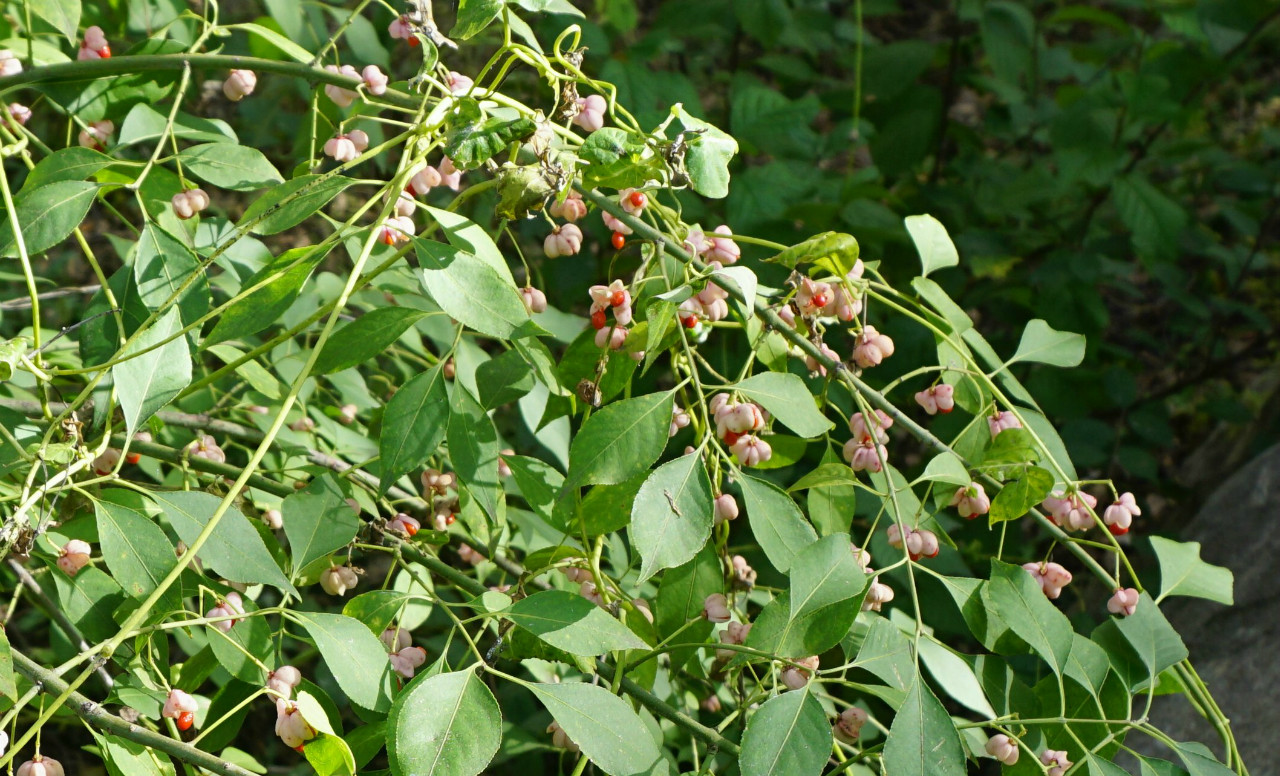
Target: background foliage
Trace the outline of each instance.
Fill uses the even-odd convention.
[[[346,177],[324,182],[313,199],[279,207],[329,136],[373,107],[342,111],[305,79],[263,76],[254,97],[231,105],[198,65],[173,129],[182,167],[214,190],[214,213],[190,231],[165,208],[180,181],[158,165],[137,194],[88,184],[128,184],[164,131],[177,71],[122,77],[106,94],[63,82],[42,86],[30,129],[35,159],[74,142],[78,120],[116,119],[121,166],[85,154],[80,179],[51,164],[14,177],[18,202],[44,184],[89,211],[82,246],[33,234],[46,333],[108,310],[83,248],[99,256],[131,331],[205,259],[218,265],[142,336],[157,342],[286,267],[286,276],[192,333],[113,369],[124,427],[155,435],[131,479],[148,483],[149,496],[106,484],[47,505],[62,523],[35,550],[47,562],[67,538],[91,539],[103,560],[69,581],[47,563],[35,584],[73,625],[51,628],[47,607],[22,605],[9,639],[51,666],[82,649],[71,634],[118,649],[115,687],[85,686],[156,720],[164,683],[202,694],[198,722],[225,718],[200,747],[245,767],[296,761],[272,736],[247,745],[236,729],[266,729],[274,715],[249,703],[266,669],[287,661],[311,667],[298,702],[319,733],[304,755],[323,774],[387,767],[398,773],[475,773],[486,765],[552,773],[574,767],[544,731],[550,715],[601,771],[620,773],[683,767],[808,774],[825,766],[833,697],[813,687],[778,695],[739,685],[720,694],[740,710],[696,710],[723,677],[688,650],[612,673],[684,626],[690,642],[708,638],[700,600],[723,587],[727,555],[741,551],[761,570],[757,589],[739,600],[753,618],[768,680],[814,650],[845,656],[859,702],[893,725],[866,730],[864,752],[933,773],[980,766],[983,735],[963,721],[1034,707],[1099,719],[1134,713],[1132,697],[1181,689],[1181,644],[1154,604],[1170,594],[1230,601],[1230,578],[1173,541],[1140,542],[1137,565],[1161,577],[1134,617],[1093,627],[1108,590],[1083,578],[1056,608],[1022,570],[996,560],[995,535],[947,517],[929,525],[956,536],[921,589],[938,606],[917,620],[901,601],[890,617],[853,617],[866,592],[847,541],[886,512],[906,522],[914,509],[856,492],[835,447],[775,437],[775,470],[735,478],[746,518],[706,547],[707,526],[628,524],[633,515],[704,504],[721,483],[675,445],[661,462],[676,378],[614,355],[600,389],[608,405],[585,422],[566,391],[594,373],[598,351],[581,331],[588,285],[633,274],[648,254],[612,251],[593,212],[584,254],[550,263],[536,256],[548,226],[539,218],[486,237],[505,203],[472,172],[462,198],[432,194],[430,219],[482,261],[459,278],[442,247],[413,247],[423,287],[389,248],[363,249],[362,207],[382,207]],[[590,75],[618,85],[618,100],[648,130],[676,104],[730,133],[740,146],[725,199],[678,194],[682,219],[790,246],[825,230],[853,233],[890,286],[909,288],[919,260],[1002,354],[1042,351],[1008,368],[1040,401],[1084,480],[1115,480],[1140,493],[1156,528],[1173,528],[1222,470],[1275,437],[1276,128],[1276,72],[1259,53],[1280,44],[1272,3],[832,3],[741,0],[641,4],[600,0],[580,19]],[[227,53],[306,63],[339,32],[341,61],[381,65],[402,88],[421,60],[387,35],[388,6],[267,1],[224,4],[222,25],[251,24],[210,42]],[[443,443],[466,492],[449,533],[428,529],[389,558],[362,556],[362,595],[338,603],[313,585],[360,542],[386,540],[354,517],[405,509],[430,516],[431,505],[402,489]],[[598,536],[593,563],[657,600],[653,626],[625,604],[609,616],[573,591],[549,589],[515,602],[495,587],[588,552]],[[201,34],[183,2],[85,3],[79,27],[96,24],[135,53],[179,51]],[[86,745],[121,773],[169,773],[173,767],[102,728],[91,738],[54,704],[43,747],[72,764]],[[227,639],[132,618],[138,600],[199,616],[228,583],[253,586],[251,613]],[[178,540],[192,544],[265,435],[280,434],[199,556],[209,577],[189,573],[152,601]],[[113,357],[115,316],[99,315],[45,355],[60,372],[53,399],[69,399],[81,388],[79,367]],[[7,4],[0,45],[23,52],[29,26],[48,47],[77,42],[50,2]],[[938,361],[933,334],[892,317],[874,322],[898,342],[898,354],[874,372],[878,386]],[[832,422],[786,411],[808,392],[793,368],[794,384],[739,384],[797,437],[822,437]],[[394,618],[427,648],[431,663],[401,691],[374,636]],[[468,634],[454,610],[524,663],[519,677],[460,670]],[[0,266],[0,341],[32,334],[24,278],[13,261]],[[316,357],[285,428],[255,406],[277,408],[315,350],[325,315],[340,299],[351,306]],[[0,421],[25,444],[46,432],[22,413],[38,395],[22,377],[7,386]],[[944,223],[964,261],[932,260],[902,221],[923,212]],[[532,25],[516,37],[548,44],[570,19],[554,1],[510,3]],[[747,338],[715,336],[698,351],[722,375],[751,370]],[[973,460],[1070,464],[1058,451],[969,441]],[[539,340],[518,333],[527,317],[512,290],[528,280],[554,297]],[[496,24],[446,58],[449,69],[476,75],[501,38]],[[743,243],[762,290],[783,288],[787,269],[758,261],[775,251]],[[503,4],[472,2],[436,11],[452,33]],[[342,294],[351,264],[395,267],[372,288]],[[1170,742],[1188,773],[1224,772],[1197,744]],[[934,451],[904,438],[892,451],[901,470],[918,475]],[[226,449],[226,464],[180,452],[206,430]],[[380,183],[403,171],[391,152],[369,158],[359,172]],[[1043,535],[1011,530],[1010,549],[1020,560],[1043,555]],[[538,74],[517,66],[500,85],[519,97],[538,93]],[[967,483],[963,465],[929,467],[924,483]],[[786,358],[762,351],[756,380],[787,374]],[[214,256],[233,226],[259,219],[253,236]],[[810,383],[840,416],[853,411],[853,397]],[[85,433],[99,432],[111,396],[102,384]],[[255,519],[272,507],[282,510],[283,542]],[[1077,769],[1112,774],[1102,743]],[[44,474],[75,457],[72,446],[51,446]],[[1079,726],[1091,746],[1115,731],[1100,723]],[[363,121],[375,148],[399,130]],[[575,520],[585,540],[577,551],[558,546]],[[930,427],[947,440],[965,427],[956,416]],[[4,579],[18,604],[23,571],[11,564]],[[596,484],[566,515],[561,493]],[[803,570],[822,569],[851,581],[829,587]],[[497,478],[498,449],[509,446],[511,476]],[[370,480],[332,472],[367,462]],[[26,471],[12,453],[0,461],[6,476]],[[602,686],[559,680],[598,671]],[[341,423],[342,406],[355,406],[358,424]],[[493,560],[456,552],[465,540]],[[443,761],[430,741],[455,740]],[[1062,730],[1039,742],[1073,746]],[[901,568],[885,579],[907,590]],[[16,257],[11,226],[0,241]],[[895,552],[877,537],[877,559]]]

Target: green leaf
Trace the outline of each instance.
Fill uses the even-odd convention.
[[[241,227],[252,224],[251,231],[257,234],[268,235],[279,233],[297,225],[317,212],[341,192],[355,183],[353,179],[338,175],[326,174],[309,174],[292,179],[270,189],[251,203],[239,221]]]
[[[313,270],[327,254],[329,249],[306,246],[286,251],[271,261],[242,284],[245,290],[267,281],[265,285],[235,301],[220,317],[216,325],[204,341],[204,346],[255,334],[276,323],[297,298]]]
[[[390,348],[404,332],[429,313],[403,307],[383,307],[375,309],[348,323],[333,333],[316,359],[312,374],[319,375],[329,374],[360,365]]]
[[[913,278],[911,283],[912,287],[922,299],[930,305],[951,327],[954,333],[961,334],[973,327],[973,323],[967,312],[951,299],[949,295],[935,281],[922,277]]]
[[[821,705],[807,687],[786,692],[767,701],[750,718],[743,734],[739,764],[743,776],[816,776],[821,773],[831,751],[831,727]]]
[[[654,603],[655,625],[659,639],[666,639],[693,619],[698,621],[684,631],[686,643],[696,643],[706,640],[714,626],[701,617],[706,596],[724,591],[723,572],[713,547],[708,545],[703,547],[689,562],[679,567],[668,570],[662,575]],[[670,652],[672,671],[678,671],[694,653],[694,649],[683,649]]]
[[[488,411],[519,399],[533,389],[535,382],[533,369],[518,350],[512,349],[482,363],[476,370],[476,385],[481,406]]]
[[[233,582],[269,584],[298,597],[298,592],[288,581],[268,550],[260,534],[243,514],[233,506],[229,506],[198,553],[203,562],[224,578]],[[162,508],[168,521],[180,538],[190,546],[210,522],[222,499],[212,494],[198,491],[155,491],[149,495]]]
[[[1175,742],[1171,747],[1182,762],[1190,776],[1230,776],[1235,772],[1218,761],[1210,750],[1199,742]]]
[[[1112,184],[1112,196],[1121,219],[1131,232],[1133,245],[1141,257],[1151,259],[1167,259],[1176,256],[1181,234],[1188,221],[1187,213],[1173,200],[1138,175],[1117,177]]]
[[[339,686],[352,702],[365,709],[386,713],[391,707],[391,670],[384,645],[364,624],[357,620],[341,615],[310,612],[294,612],[291,616],[307,631]]]
[[[528,686],[568,736],[596,766],[611,776],[667,776],[668,765],[659,748],[647,731],[647,726],[626,702],[601,687],[582,683],[530,684]]]
[[[711,277],[716,283],[727,291],[740,293],[746,301],[740,303],[737,299],[731,298],[730,303],[740,310],[744,318],[750,319],[755,315],[755,309],[754,304],[756,299],[758,286],[758,279],[755,273],[748,267],[737,265],[722,268],[713,272]]]
[[[883,617],[875,617],[858,651],[854,666],[866,670],[883,681],[886,686],[906,691],[909,685],[916,681],[916,671],[909,642],[899,629]]]
[[[897,776],[964,776],[966,772],[964,750],[954,724],[944,707],[917,674],[907,690],[903,705],[898,709],[886,740],[883,753],[885,770]]]
[[[1029,646],[1031,650],[1047,662],[1056,675],[1060,676],[1065,668],[1071,648],[1073,631],[1070,622],[1049,600],[1029,573],[1023,568],[992,559],[990,582],[982,591],[982,599],[988,610],[1005,622],[1015,634]]]
[[[482,120],[450,128],[446,137],[445,153],[454,163],[458,170],[474,170],[487,160],[501,153],[511,144],[529,138],[536,130],[536,124],[526,116],[512,119],[490,117]]]
[[[425,208],[429,215],[444,231],[450,245],[463,252],[471,254],[490,267],[514,289],[515,282],[502,252],[493,241],[486,230],[464,216],[443,209],[427,206]],[[424,262],[424,266],[434,269],[441,268]],[[418,254],[421,262],[423,255],[419,250]]]
[[[40,160],[28,175],[23,185],[23,191],[32,190],[48,184],[60,181],[83,181],[114,163],[113,158],[95,150],[78,146],[58,150]]]
[[[450,460],[460,481],[481,504],[490,518],[497,519],[497,505],[502,493],[498,470],[499,444],[496,430],[492,420],[464,386],[458,385],[453,390],[450,405],[450,415],[447,433]]]
[[[436,451],[446,432],[450,418],[449,402],[441,367],[437,366],[412,378],[399,389],[387,404],[383,414],[382,430],[379,443],[381,473],[379,491],[384,492],[398,478],[421,465]]]
[[[150,310],[156,310],[196,275],[195,279],[179,298],[177,305],[180,310],[180,320],[185,324],[191,324],[208,312],[210,295],[208,283],[193,252],[183,243],[154,223],[147,223],[139,237],[133,256],[134,276],[139,298]]]
[[[1230,569],[1207,563],[1200,558],[1201,545],[1197,542],[1178,542],[1158,536],[1151,536],[1150,541],[1161,570],[1161,588],[1156,603],[1171,595],[1185,596],[1202,598],[1228,605],[1233,605],[1233,575]]]
[[[567,0],[511,0],[512,4],[532,13],[541,13],[564,14],[580,17],[584,17],[583,12],[574,6]]]
[[[25,187],[13,199],[18,221],[22,226],[24,245],[28,256],[35,256],[57,245],[67,238],[84,219],[99,189],[98,184],[77,180],[58,180],[35,188]],[[0,208],[0,256],[17,258],[19,254],[11,219],[6,211]]]
[[[904,220],[904,224],[921,258],[922,268],[921,276],[926,276],[936,269],[959,265],[959,258],[957,250],[942,223],[930,214],[908,216]]]
[[[710,535],[713,522],[713,509],[711,485],[702,456],[695,452],[673,460],[655,469],[644,482],[632,506],[630,532],[632,542],[642,559],[639,584],[646,580],[659,570],[670,568],[686,563],[703,547]]]
[[[0,628],[0,695],[15,701],[17,700],[17,690],[10,644],[4,631]]]
[[[424,289],[448,315],[469,328],[495,338],[509,339],[530,320],[528,311],[514,285],[486,263],[469,253],[460,252],[445,269],[421,269],[421,277]]]
[[[782,490],[768,481],[742,474],[739,480],[745,507],[753,535],[773,566],[779,571],[785,573],[791,569],[795,558],[803,549],[818,539],[816,532],[806,520],[795,502]]]
[[[1141,669],[1121,664],[1118,669],[1126,669],[1131,689],[1153,681],[1164,671],[1187,657],[1188,652],[1180,636],[1168,621],[1148,593],[1143,592],[1133,615],[1111,619],[1094,631],[1093,639],[1102,645],[1113,659],[1120,657],[1114,635],[1118,634],[1136,657]]]
[[[503,724],[499,706],[489,689],[473,670],[419,676],[397,696],[389,717],[387,743],[388,761],[395,776],[474,776],[484,770],[499,749]]]
[[[239,29],[256,36],[297,61],[304,63],[311,63],[315,55],[310,51],[296,43],[290,38],[262,25],[253,23],[241,23],[237,24],[224,25],[226,29]]]
[[[961,486],[966,486],[971,483],[972,477],[963,463],[955,453],[948,451],[944,451],[930,459],[919,479],[925,481],[932,481]]]
[[[590,134],[578,150],[579,158],[589,164],[582,172],[586,185],[620,189],[643,186],[650,179],[659,177],[664,166],[647,144],[643,136],[612,127],[605,127]]]
[[[791,373],[764,372],[748,378],[732,388],[768,410],[775,418],[801,437],[810,438],[820,436],[834,427],[834,423],[822,415],[817,409],[814,398],[801,378]]]
[[[815,489],[850,486],[857,482],[857,477],[846,464],[829,462],[821,464],[814,470],[804,475],[789,488],[788,492],[810,489]]]
[[[284,179],[261,151],[247,146],[214,143],[193,146],[182,150],[177,156],[184,170],[199,179],[217,188],[239,191],[247,191],[283,183]]]
[[[371,632],[379,636],[393,623],[403,607],[412,598],[409,594],[395,590],[374,590],[356,596],[346,603],[342,611],[344,615],[360,621],[370,628]]]
[[[346,546],[355,536],[360,526],[360,520],[347,501],[333,474],[325,474],[308,484],[306,488],[285,498],[281,507],[283,528],[289,543],[294,577],[313,562]]]
[[[1076,367],[1083,361],[1085,353],[1085,337],[1079,334],[1056,331],[1041,319],[1032,319],[1025,327],[1017,350],[1008,363],[1012,364],[1021,361],[1029,361],[1064,367]]]
[[[94,502],[96,522],[103,558],[112,576],[129,596],[140,600],[148,596],[171,571],[178,562],[174,547],[159,526],[143,513],[129,506],[107,500],[120,491],[105,491],[102,500]],[[178,597],[175,590],[171,587],[160,605],[175,605]],[[127,499],[133,494],[121,494]]]
[[[989,514],[989,525],[1022,517],[1033,507],[1039,504],[1048,496],[1054,485],[1054,475],[1045,469],[1038,467],[1028,467],[1021,478],[1005,484],[992,501]]]
[[[210,650],[219,665],[235,678],[250,684],[261,685],[267,678],[256,657],[271,664],[273,629],[264,617],[253,616],[239,619],[223,637],[211,633],[209,639]],[[252,600],[246,600],[241,603],[248,613],[258,608]]]
[[[503,455],[502,459],[506,462],[519,489],[520,493],[533,511],[549,522],[553,522],[553,510],[557,496],[563,484],[563,475],[552,466],[539,459],[524,456],[510,455]]]
[[[566,487],[574,487],[589,484],[616,484],[624,482],[642,473],[658,459],[666,445],[673,404],[673,392],[651,394],[613,403],[594,413],[583,425],[571,444],[569,474]]]
[[[685,168],[689,175],[690,187],[697,193],[705,197],[717,199],[728,196],[730,177],[729,164],[738,152],[738,144],[733,137],[709,123],[694,117],[685,111],[682,105],[676,104],[670,110],[686,133],[697,132],[697,135],[686,134]]]
[[[176,773],[172,763],[164,753],[135,742],[113,736],[94,734],[104,755],[107,772],[112,776],[167,776]]]
[[[981,687],[970,662],[930,636],[923,636],[916,642],[921,660],[939,685],[949,696],[966,707],[990,719],[997,716]]]
[[[225,121],[198,117],[178,111],[171,126],[167,115],[158,111],[146,102],[139,102],[130,109],[118,132],[118,145],[125,146],[142,143],[159,142],[170,134],[177,139],[227,145],[229,148],[237,142],[236,134]]]
[[[305,757],[318,776],[352,776],[356,769],[354,756],[349,747],[343,739],[331,733],[321,731],[312,739],[308,741],[303,749]],[[310,723],[310,717],[303,715]]]
[[[81,0],[32,0],[29,6],[32,12],[47,21],[66,37],[73,46],[78,45],[78,30],[82,12]]]
[[[859,256],[860,249],[857,240],[850,234],[828,231],[815,236],[783,251],[778,255],[766,260],[771,263],[780,264],[793,270],[799,264],[815,262],[825,257],[831,257],[839,268],[843,268],[846,273],[853,268]]]
[[[466,40],[483,30],[499,15],[503,6],[503,0],[461,0],[458,6],[456,22],[449,35],[456,40]]]
[[[756,618],[746,642],[746,646],[767,653],[786,658],[798,658],[822,654],[841,642],[848,634],[860,609],[863,595],[861,589],[855,597],[819,608],[797,617],[791,617],[789,597],[778,596],[768,603]],[[744,660],[746,655],[739,655],[737,660]]]
[[[172,307],[135,339],[122,353],[122,360],[111,368],[128,432],[132,434],[157,411],[174,399],[191,381],[192,364],[186,337],[178,336],[168,343],[142,353],[177,333],[182,328],[179,308]]]
[[[791,568],[790,617],[794,620],[823,608],[859,595],[867,584],[868,576],[855,560],[850,545],[849,534],[835,533],[817,540],[801,550],[796,556]]]
[[[615,650],[646,648],[645,643],[629,629],[598,606],[577,594],[559,590],[551,590],[536,593],[517,602],[505,613],[505,617],[552,646],[574,655],[595,656]]]

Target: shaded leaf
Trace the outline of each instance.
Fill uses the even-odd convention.
[[[472,670],[419,676],[397,696],[388,721],[387,751],[392,773],[398,776],[474,776],[484,770],[498,750],[501,740],[502,722],[500,708],[489,689]]]
[[[663,392],[615,402],[594,413],[582,426],[570,447],[570,466],[566,486],[573,487],[589,484],[615,484],[624,482],[643,472],[658,459],[666,445],[672,410],[673,392]]]
[[[281,507],[283,529],[289,542],[294,578],[313,562],[346,546],[355,536],[360,524],[358,516],[345,499],[345,495],[332,474],[326,474],[310,482],[306,488],[285,498]]]
[[[122,359],[111,368],[127,429],[131,434],[156,412],[175,398],[190,383],[192,366],[186,337],[178,336],[168,343],[142,353],[177,333],[182,327],[179,307],[172,307],[123,350]]]
[[[773,566],[784,573],[790,570],[794,559],[798,553],[819,538],[791,497],[770,482],[743,474],[739,481],[747,514],[753,535]]]
[[[575,655],[594,656],[617,650],[646,648],[645,643],[623,624],[598,606],[579,595],[566,591],[550,590],[537,593],[515,603],[505,614],[508,619],[553,646]]]
[[[228,506],[199,552],[201,560],[225,579],[235,582],[269,584],[298,597],[298,592],[289,582],[266,547],[261,536],[245,516],[233,506]],[[200,491],[156,491],[149,495],[162,508],[168,521],[183,541],[191,546],[209,523],[222,501],[220,497]]]
[[[379,446],[381,473],[379,490],[383,493],[398,478],[421,465],[434,453],[445,436],[450,416],[449,402],[441,366],[436,367],[414,376],[394,394],[384,410]]]
[[[391,670],[386,651],[381,641],[360,621],[341,615],[312,612],[293,612],[291,616],[307,631],[342,691],[357,705],[373,711],[386,712],[391,708]]]
[[[660,749],[648,733],[645,724],[626,702],[601,687],[581,683],[529,684],[528,685],[568,736],[596,766],[612,776],[665,776],[668,772],[668,765]]]
[[[765,372],[751,376],[732,388],[770,412],[775,418],[801,437],[810,438],[819,436],[834,428],[834,423],[822,415],[816,406],[814,398],[801,378],[791,373]]]
[[[816,776],[821,773],[831,751],[831,728],[821,705],[807,687],[784,693],[767,701],[749,719],[743,736],[739,764],[743,776]]]
[[[630,536],[643,561],[639,581],[643,582],[659,570],[678,566],[690,560],[706,542],[710,535],[713,521],[713,510],[711,485],[701,454],[691,453],[664,464],[653,471],[641,487],[631,509]]]
[[[922,267],[921,276],[926,276],[936,269],[959,265],[958,251],[941,222],[930,214],[907,216],[903,221],[921,259]]]

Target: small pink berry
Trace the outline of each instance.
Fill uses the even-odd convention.
[[[719,525],[724,522],[735,520],[739,515],[739,507],[734,497],[729,494],[722,494],[714,499],[713,513],[714,525]]]
[[[115,126],[111,120],[102,120],[91,123],[79,133],[78,140],[80,146],[97,150],[102,150],[105,146],[108,139],[114,132]]]
[[[544,239],[544,251],[548,258],[557,258],[561,256],[569,256],[577,254],[581,250],[583,235],[580,228],[571,222],[558,227]]]
[[[257,78],[255,71],[243,69],[232,69],[228,77],[223,83],[222,88],[224,95],[233,102],[239,102],[245,97],[251,95],[256,88]]]
[[[987,753],[1000,762],[1011,767],[1017,763],[1019,756],[1019,746],[1006,735],[998,734],[988,739],[985,748]]]
[[[861,368],[865,369],[879,365],[886,358],[892,356],[895,351],[895,347],[891,338],[878,332],[873,326],[867,325],[858,336],[853,353],[853,360]]]
[[[954,386],[945,383],[936,385],[915,394],[915,400],[930,416],[940,412],[946,414],[951,412],[954,408]]]
[[[1124,588],[1116,591],[1114,595],[1108,600],[1107,607],[1110,613],[1123,616],[1129,616],[1133,615],[1140,600],[1140,594],[1135,588]]]
[[[9,104],[8,109],[11,117],[20,125],[26,125],[32,116],[32,111],[28,107],[16,102]]]
[[[531,313],[543,313],[547,308],[547,300],[545,294],[540,290],[530,286],[526,286],[520,290],[521,297],[527,309]]]
[[[1059,564],[1052,562],[1039,563],[1032,562],[1023,564],[1022,568],[1032,575],[1049,599],[1058,599],[1064,587],[1072,581],[1072,574]]]
[[[833,727],[833,734],[839,739],[849,743],[856,742],[860,737],[860,731],[869,718],[866,711],[857,707],[850,707],[841,713]]]
[[[589,133],[597,130],[603,127],[608,104],[602,96],[593,94],[585,98],[580,98],[576,101],[580,112],[573,118],[573,123],[577,125]]]
[[[573,223],[587,214],[587,205],[576,190],[571,190],[564,202],[554,202],[549,208],[550,215],[556,218],[560,218]]]
[[[772,450],[770,445],[762,439],[754,435],[747,434],[741,436],[729,447],[742,466],[749,467],[759,466],[772,458]]]
[[[21,62],[13,51],[6,49],[0,50],[0,77],[15,75],[23,71],[23,66]]]
[[[386,92],[389,79],[387,75],[381,71],[377,65],[370,64],[364,68],[361,75],[366,87],[370,93],[376,96],[380,96]]]
[[[83,567],[89,563],[92,549],[88,543],[77,539],[72,539],[65,544],[56,562],[57,566],[70,577],[74,577]]]
[[[731,621],[732,616],[731,611],[729,610],[726,597],[722,594],[717,593],[709,595],[705,600],[702,614],[703,618],[712,623],[723,623]]]
[[[1141,510],[1137,505],[1134,496],[1131,492],[1126,492],[1120,495],[1119,499],[1106,509],[1103,516],[1103,520],[1112,534],[1118,536],[1122,535],[1128,532],[1131,526],[1133,518],[1142,514]]]
[[[974,482],[968,486],[957,489],[950,503],[951,506],[955,506],[962,517],[972,519],[989,512],[991,504],[990,500],[981,484]]]
[[[991,436],[994,438],[1003,431],[1009,429],[1022,428],[1022,425],[1018,418],[1010,411],[998,411],[987,419]]]
[[[788,666],[783,669],[780,675],[781,682],[789,689],[794,690],[801,689],[807,685],[812,674],[819,666],[819,657],[811,656],[794,661],[798,666]]]

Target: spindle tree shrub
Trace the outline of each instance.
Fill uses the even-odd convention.
[[[930,276],[961,261],[942,223],[925,214],[905,219],[921,263],[910,283],[893,285],[851,234],[829,232],[788,247],[685,217],[728,193],[735,139],[675,104],[659,126],[641,126],[597,78],[567,2],[466,0],[446,37],[426,6],[303,7],[333,34],[313,44],[288,32],[288,9],[247,21],[209,1],[199,14],[157,1],[112,10],[47,0],[25,3],[5,46],[1,242],[9,286],[31,318],[0,346],[0,544],[9,603],[0,653],[4,754],[22,776],[61,773],[100,757],[112,774],[298,772],[428,774],[597,770],[617,776],[677,772],[953,774],[1002,767],[1012,773],[1118,773],[1122,751],[1145,773],[1246,773],[1225,720],[1159,606],[1172,595],[1231,602],[1231,573],[1200,561],[1198,545],[1149,537],[1159,571],[1139,577],[1125,550],[1142,530],[1140,501],[1118,484],[1081,474],[1017,373],[1022,364],[1077,367],[1085,340],[1032,320],[1013,354],[1000,354]],[[1220,731],[1223,761],[1202,743],[1175,741],[1147,720],[1153,697],[1179,693]],[[73,266],[98,280],[80,305],[46,286]],[[258,149],[242,139],[271,132],[295,132],[290,148]],[[1165,746],[1165,761],[1129,749],[1148,737]],[[928,363],[895,373],[905,343]]]

